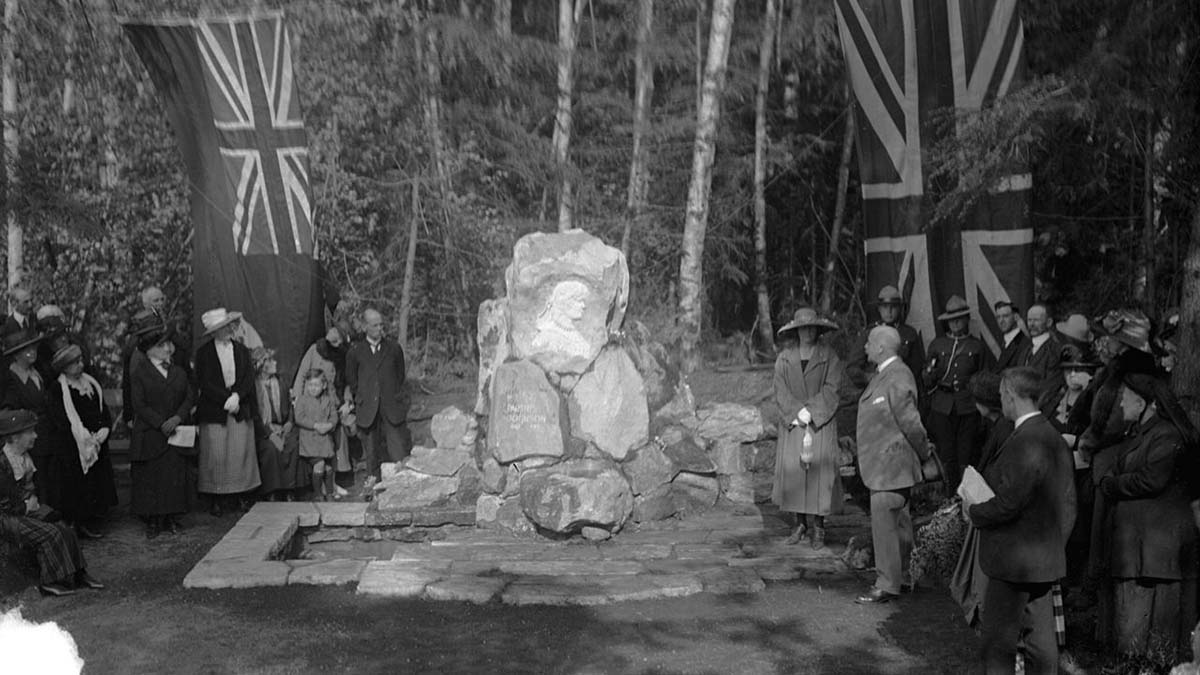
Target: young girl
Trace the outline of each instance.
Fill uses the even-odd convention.
[[[296,424],[299,429],[299,455],[308,459],[311,467],[311,479],[315,499],[325,501],[335,494],[333,466],[326,461],[334,457],[334,441],[332,433],[338,421],[336,401],[328,389],[324,372],[318,369],[311,369],[305,375],[304,389],[296,401],[294,415]]]

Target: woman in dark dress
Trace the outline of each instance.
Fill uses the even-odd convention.
[[[112,423],[110,412],[104,404],[102,388],[96,380],[84,372],[83,351],[78,345],[70,344],[56,351],[51,360],[51,366],[58,375],[47,388],[47,410],[58,437],[70,448],[78,450],[79,474],[75,479],[78,490],[74,503],[75,511],[69,518],[75,523],[77,533],[84,538],[100,538],[99,525],[110,507],[118,503],[107,441]]]
[[[29,329],[22,329],[3,337],[3,356],[10,360],[8,367],[0,371],[0,378],[3,382],[3,407],[12,410],[28,410],[37,416],[37,437],[28,453],[38,471],[37,489],[40,503],[58,512],[63,519],[73,523],[78,511],[78,498],[82,473],[79,467],[78,453],[73,444],[63,443],[47,413],[48,385],[36,366],[38,346],[42,340],[41,335]]]
[[[174,348],[169,329],[164,325],[139,328],[136,332],[138,348],[146,357],[132,360],[130,372],[130,385],[133,423],[131,437],[131,511],[146,520],[146,538],[155,538],[164,530],[174,533],[179,528],[178,515],[188,511],[187,450],[168,444],[168,438],[178,425],[188,420],[193,403],[191,386],[185,371],[171,361]]]

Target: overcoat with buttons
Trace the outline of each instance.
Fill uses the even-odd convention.
[[[859,467],[864,484],[872,491],[901,490],[922,482],[921,463],[929,457],[926,429],[922,425],[918,408],[916,382],[911,370],[897,357],[871,379],[859,400],[856,438]]]

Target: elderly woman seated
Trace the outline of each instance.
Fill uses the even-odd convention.
[[[0,442],[4,443],[0,456],[0,536],[21,546],[34,548],[37,556],[41,582],[38,588],[44,595],[63,596],[73,594],[75,588],[103,589],[104,585],[86,573],[86,565],[75,534],[65,526],[45,519],[54,516],[48,508],[39,504],[34,485],[35,467],[27,455],[36,438],[37,415],[27,410],[0,410]]]

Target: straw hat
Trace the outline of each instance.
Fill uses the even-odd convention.
[[[947,302],[945,308],[945,312],[936,318],[940,321],[946,321],[958,318],[969,317],[971,311],[967,301],[960,296],[956,295],[952,295]]]
[[[889,285],[885,285],[879,292],[876,300],[874,304],[878,306],[891,305],[904,305],[904,300],[902,294],[896,287]]]
[[[3,356],[10,356],[17,353],[26,348],[39,342],[43,339],[43,335],[34,330],[28,328],[15,331],[4,336],[3,341]]]
[[[201,317],[202,324],[205,330],[204,335],[208,335],[225,326],[241,319],[242,315],[240,312],[228,312],[225,308],[221,307],[204,312]]]
[[[35,427],[37,423],[37,417],[35,413],[27,410],[0,410],[0,438],[10,436]]]
[[[51,365],[54,370],[61,373],[72,363],[82,358],[82,349],[77,345],[73,344],[69,344],[54,353],[51,361]]]
[[[812,327],[822,331],[837,330],[838,326],[833,322],[819,316],[815,309],[804,307],[797,310],[793,315],[793,319],[778,330],[777,333],[781,334],[787,331],[807,327]]]

